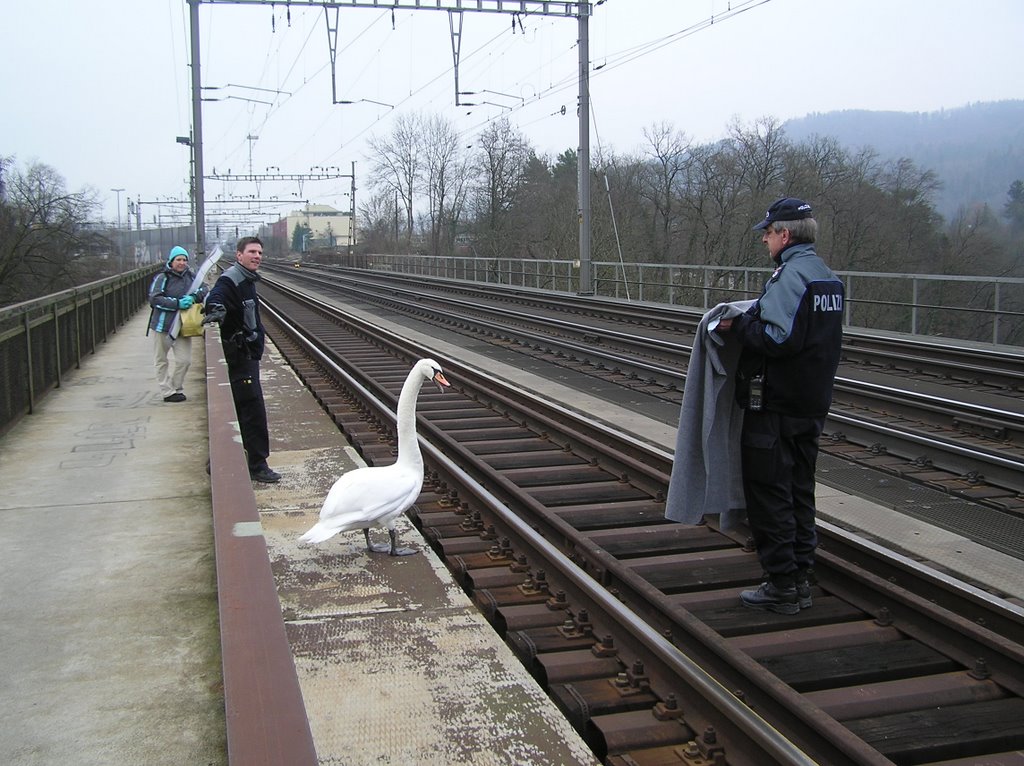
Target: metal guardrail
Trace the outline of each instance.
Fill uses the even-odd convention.
[[[151,265],[37,299],[0,308],[0,434],[4,433],[25,415],[32,413],[46,393],[62,384],[63,377],[69,371],[80,366],[83,357],[95,353],[99,344],[103,342],[141,308],[147,305],[148,286],[158,267]]]
[[[850,327],[1007,345],[1024,345],[1024,282],[1023,278],[851,271],[837,273],[846,286],[845,324]],[[716,266],[636,263],[594,262],[589,293],[599,296],[708,309],[719,303],[756,298],[772,269],[765,267]],[[362,268],[566,292],[580,291],[578,261],[450,256],[367,254],[341,258],[342,264]]]

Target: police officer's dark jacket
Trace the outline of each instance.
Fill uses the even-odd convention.
[[[834,379],[841,352],[844,288],[841,281],[816,254],[813,244],[799,243],[788,247],[779,254],[778,266],[768,281],[760,298],[746,313],[734,319],[732,329],[738,335],[743,347],[738,369],[737,400],[745,407],[750,377],[763,374],[763,409],[794,416],[825,417],[830,406]]]
[[[255,283],[260,278],[257,273],[246,269],[236,263],[226,270],[217,280],[206,301],[207,309],[218,303],[226,308],[226,314],[221,324],[220,332],[226,361],[231,366],[245,360],[260,360],[264,349],[265,334],[259,313],[259,304]]]

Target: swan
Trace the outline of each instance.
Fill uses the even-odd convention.
[[[332,486],[322,506],[318,522],[299,538],[303,543],[313,544],[323,542],[340,532],[363,529],[368,551],[387,552],[392,556],[402,556],[416,553],[417,549],[398,547],[396,537],[395,520],[411,506],[420,493],[424,475],[423,462],[416,432],[415,411],[417,397],[422,384],[432,380],[441,392],[449,385],[439,364],[431,359],[421,359],[414,365],[402,387],[397,406],[398,454],[396,463],[386,466],[362,467],[346,472]],[[370,544],[369,527],[385,526],[389,532],[390,544]]]

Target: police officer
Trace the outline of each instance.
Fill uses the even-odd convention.
[[[260,278],[257,272],[262,260],[262,243],[258,237],[242,237],[236,245],[236,262],[219,277],[206,300],[204,323],[218,322],[234,402],[251,478],[257,482],[274,483],[282,477],[268,466],[267,461],[270,452],[267,416],[259,374],[259,362],[264,351],[265,333],[260,318],[256,283]]]
[[[815,468],[819,439],[830,404],[841,349],[844,285],[817,255],[814,247],[818,226],[809,203],[795,198],[783,198],[774,202],[754,229],[760,232],[776,267],[758,300],[745,314],[720,322],[717,332],[732,332],[743,346],[736,378],[736,401],[744,410],[741,451],[744,496],[749,526],[766,579],[758,588],[741,592],[741,603],[751,608],[793,615],[812,605],[810,583],[817,539],[815,524]]]

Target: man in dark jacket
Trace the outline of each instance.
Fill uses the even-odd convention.
[[[256,283],[260,278],[257,272],[262,260],[262,242],[256,237],[244,237],[238,241],[236,248],[236,262],[219,277],[206,301],[204,323],[215,322],[220,325],[220,335],[242,439],[251,479],[268,484],[279,481],[282,476],[268,467],[267,460],[270,452],[267,416],[261,384],[259,362],[264,351],[265,333],[260,318]]]
[[[811,606],[810,576],[817,540],[815,525],[815,469],[819,439],[832,398],[833,383],[841,352],[844,285],[814,252],[817,227],[810,204],[798,199],[785,197],[775,202],[754,229],[763,231],[762,238],[776,267],[761,295],[747,313],[719,323],[718,332],[732,331],[743,346],[736,379],[736,402],[745,409],[741,441],[742,474],[747,517],[759,558],[768,579],[757,588],[740,593],[744,606],[792,615]]]
[[[170,250],[165,269],[155,276],[150,286],[148,299],[152,309],[147,334],[152,333],[156,376],[164,402],[179,402],[187,400],[183,388],[184,379],[191,365],[192,337],[171,335],[171,330],[179,311],[190,308],[194,302],[202,303],[208,289],[203,285],[190,294],[195,275],[189,266],[189,256],[187,250],[179,245]],[[170,365],[169,356],[173,356],[173,370]]]

